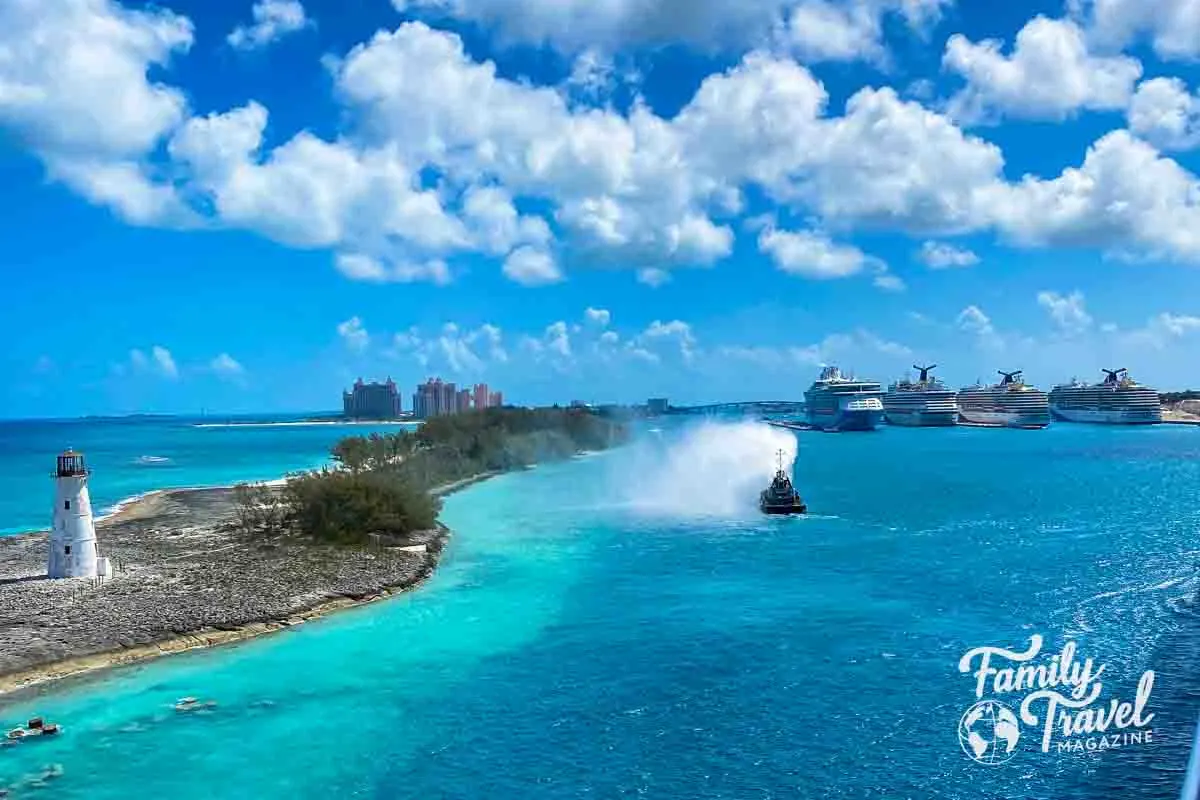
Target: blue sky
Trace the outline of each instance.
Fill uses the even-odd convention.
[[[0,227],[4,281],[1,417],[147,412],[252,412],[336,408],[341,388],[356,377],[395,378],[406,391],[426,376],[492,384],[517,402],[630,401],[661,394],[682,401],[798,397],[824,362],[885,382],[928,360],[955,386],[1017,367],[1043,386],[1119,365],[1161,389],[1200,386],[1200,69],[1200,0],[1094,0],[1000,4],[956,0],[697,0],[682,18],[669,0],[179,0],[151,5],[129,0],[11,0],[0,8]]]

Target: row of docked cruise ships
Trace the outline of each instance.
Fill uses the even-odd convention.
[[[999,427],[1044,428],[1054,418],[1066,421],[1117,424],[1152,424],[1162,421],[1159,393],[1132,380],[1125,369],[1104,371],[1106,377],[1101,383],[1087,384],[1076,381],[1055,387],[1049,394],[1025,383],[1021,372],[1000,372],[1001,380],[993,385],[977,384],[955,392],[930,374],[936,365],[926,367],[914,366],[921,376],[916,380],[907,379],[891,384],[885,394],[879,383],[846,376],[836,367],[828,366],[805,394],[809,425],[824,430],[874,430],[885,418],[890,424],[908,426],[948,426],[961,422]]]

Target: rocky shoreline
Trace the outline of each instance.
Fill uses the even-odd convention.
[[[115,577],[102,583],[83,579],[49,581],[45,577],[47,532],[0,537],[0,695],[56,679],[187,650],[251,638],[418,586],[434,571],[450,532],[444,527],[414,536],[402,546],[353,548],[329,546],[289,537],[266,540],[246,535],[236,527],[232,488],[170,490],[146,495],[96,525],[102,553],[113,560]],[[442,495],[492,476],[486,474],[441,489]]]

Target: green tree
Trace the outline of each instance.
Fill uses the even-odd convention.
[[[302,534],[330,542],[361,543],[372,533],[401,536],[433,527],[441,504],[430,492],[437,487],[488,472],[516,469],[547,460],[566,458],[582,450],[599,450],[625,441],[629,432],[621,422],[598,416],[585,409],[523,409],[507,407],[429,419],[415,431],[347,437],[331,448],[337,468],[290,478],[281,499],[272,504],[253,488],[237,489],[239,519],[247,529],[260,530],[289,525]]]
[[[393,476],[373,473],[357,473],[326,471],[294,478],[288,482],[286,492],[293,521],[300,532],[322,541],[345,544],[363,544],[371,534],[399,537],[434,528],[441,503],[427,492]]]

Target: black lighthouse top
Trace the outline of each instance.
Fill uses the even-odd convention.
[[[86,476],[89,472],[86,466],[83,454],[73,450],[68,450],[57,457],[57,464],[56,477],[69,477]]]

